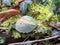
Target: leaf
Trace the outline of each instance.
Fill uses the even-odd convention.
[[[13,31],[13,37],[16,38],[20,38],[21,37],[20,33],[16,32],[18,31]]]
[[[32,17],[28,16],[24,16],[22,17],[16,22],[15,27],[16,30],[22,33],[28,33],[32,31],[36,28],[37,25],[35,21]]]
[[[38,32],[43,33],[43,34],[47,32],[46,31],[43,27],[40,27],[38,30]]]
[[[5,42],[5,38],[4,37],[0,37],[0,44],[4,43]]]
[[[2,0],[2,3],[8,5],[6,6],[11,6],[11,4],[10,0]]]
[[[22,11],[22,15],[25,15],[27,11],[27,5],[33,2],[30,0],[23,0],[25,1],[21,2],[19,6],[21,11]]]

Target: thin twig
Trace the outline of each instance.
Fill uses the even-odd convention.
[[[29,37],[25,38],[23,42],[24,42],[31,36],[27,36]]]
[[[57,38],[58,37],[60,36],[54,36],[52,37],[51,37],[43,39],[35,40],[31,41],[21,42],[9,44],[7,45],[14,45],[21,44],[19,45],[24,44],[25,44],[37,42],[44,41]]]

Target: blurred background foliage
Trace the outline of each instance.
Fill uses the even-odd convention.
[[[49,35],[48,31],[49,33],[49,30],[52,31],[51,27],[48,26],[43,22],[48,21],[49,24],[55,21],[56,19],[56,21],[60,21],[60,15],[56,10],[58,9],[54,10],[56,11],[50,10],[52,3],[53,5],[53,0],[48,0],[50,1],[46,0],[35,0],[34,3],[28,5],[28,10],[26,14],[29,16],[33,17],[36,21],[38,25],[42,27],[40,30],[40,33],[42,29],[44,33],[44,30],[46,30]],[[1,26],[8,28],[6,31],[8,34],[11,29],[13,24],[15,24],[17,20],[18,19],[22,16],[18,15],[15,15],[17,16],[13,16],[11,17],[6,19],[4,22],[0,23],[0,27]],[[20,33],[14,30],[13,32],[13,36],[14,38],[18,38],[21,37]],[[57,8],[60,8],[60,4],[59,6],[60,2],[59,0],[57,3],[57,0],[55,0],[54,4],[55,4]],[[2,7],[1,11],[8,10],[8,6],[7,8],[5,4],[3,4],[3,9]],[[19,1],[15,0],[11,0],[12,3],[17,3]],[[55,13],[54,14],[54,12],[55,12]],[[44,28],[44,29],[43,30],[43,28]]]

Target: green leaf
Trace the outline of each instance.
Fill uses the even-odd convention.
[[[5,42],[5,38],[4,37],[0,37],[0,44]]]
[[[40,32],[44,34],[45,32],[46,34],[46,30],[42,27],[41,26],[38,30],[38,32]]]
[[[20,38],[21,37],[20,33],[16,32],[18,31],[13,31],[13,37],[16,38]]]

